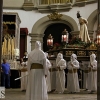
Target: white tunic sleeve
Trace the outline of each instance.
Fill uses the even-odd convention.
[[[47,59],[47,65],[48,69],[52,67],[50,66],[52,66],[50,61]]]
[[[44,75],[47,75],[48,73],[47,61],[44,57],[43,61],[44,73]]]
[[[93,65],[93,68],[91,69],[97,70],[97,61],[94,61],[92,65]]]
[[[75,69],[79,69],[79,62],[77,60],[73,62],[73,68]]]
[[[62,60],[60,66],[59,66],[61,70],[64,70],[66,67],[66,61],[64,60]]]

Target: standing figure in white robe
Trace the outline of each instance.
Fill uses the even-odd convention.
[[[47,79],[47,91],[50,92],[51,90],[51,82],[50,71],[49,70],[51,67],[52,66],[50,61],[48,59],[48,53],[45,53],[47,60],[46,58],[48,70]]]
[[[88,81],[88,72],[89,74],[88,66],[88,62],[83,61],[81,66],[80,67],[82,71],[83,69],[83,87],[85,90],[85,91],[89,90],[87,89]]]
[[[78,20],[79,18],[80,29],[79,38],[81,38],[81,40],[87,43],[87,42],[91,42],[88,32],[87,26],[88,22],[87,20],[80,16],[80,13],[78,11],[77,16]]]
[[[90,57],[90,62],[88,68],[89,68],[88,81],[88,90],[92,91],[90,93],[96,92],[97,90],[97,66],[96,55],[95,54],[91,54]]]
[[[56,61],[54,60],[50,60],[51,64],[52,62],[52,67],[48,70],[50,70],[51,82],[51,92],[54,92],[56,88],[56,70],[57,72],[56,65]]]
[[[78,76],[77,69],[79,69],[79,61],[78,63],[76,54],[72,54],[71,57],[71,61],[68,62],[68,66],[67,69],[68,67],[67,81],[67,88],[70,93],[73,93],[80,92],[79,83]]]
[[[26,93],[26,100],[48,100],[47,90],[46,79],[48,72],[48,70],[46,60],[47,59],[44,52],[41,50],[41,43],[40,41],[36,41],[35,45],[35,49],[29,53],[28,58],[28,64],[27,66],[29,75],[28,73],[28,83]]]
[[[65,74],[64,69],[66,69],[66,62],[63,58],[63,55],[60,53],[58,53],[56,61],[57,70],[56,73],[56,92],[61,93],[63,93],[65,89]]]
[[[21,78],[22,77],[21,79],[21,90],[24,91],[25,91],[27,87],[28,77],[26,76],[25,75],[28,75],[27,66],[26,68],[27,64],[27,61],[22,61],[21,66]],[[26,77],[24,77],[23,76],[24,76]]]

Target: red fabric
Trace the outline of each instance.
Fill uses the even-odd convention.
[[[28,29],[26,28],[20,28],[20,34],[28,35]]]
[[[25,42],[26,35],[20,35],[20,58],[23,58],[25,51],[25,46],[26,40]]]

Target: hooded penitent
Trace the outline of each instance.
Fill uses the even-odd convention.
[[[40,41],[36,41],[35,45],[35,49],[32,51],[31,52],[29,55],[30,57],[32,55],[33,56],[30,60],[30,62],[32,58],[33,60],[34,62],[34,60],[38,62],[38,61],[42,61],[40,60],[46,58],[45,54],[41,49],[41,42]],[[34,56],[35,58],[36,59],[33,58]]]
[[[96,57],[96,55],[95,54],[91,54],[90,57],[90,62],[92,65],[93,61],[95,61]]]
[[[63,60],[63,55],[60,53],[58,53],[56,61],[56,64],[58,64],[58,63],[62,58]]]
[[[73,62],[76,58],[77,60],[77,58],[76,54],[72,54],[71,57],[71,62]]]

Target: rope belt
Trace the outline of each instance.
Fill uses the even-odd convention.
[[[31,66],[30,70],[31,69],[43,69],[43,65],[41,64],[36,63],[32,63]]]
[[[98,70],[94,69],[92,71],[94,72]]]
[[[22,67],[21,72],[26,72],[27,70],[27,68],[23,68]]]
[[[71,69],[73,70],[68,70],[69,73],[76,73],[77,71],[77,69]]]
[[[92,68],[89,68],[89,72],[93,71],[92,70]]]
[[[94,72],[98,70],[96,69],[95,69],[89,68],[89,72],[93,71]]]
[[[88,70],[83,70],[84,73],[88,73],[90,71]]]
[[[50,72],[57,71],[57,69],[55,68],[50,68],[49,70]]]
[[[56,71],[60,70],[58,71],[63,71],[60,69],[54,68],[50,68],[49,71],[51,72]]]

